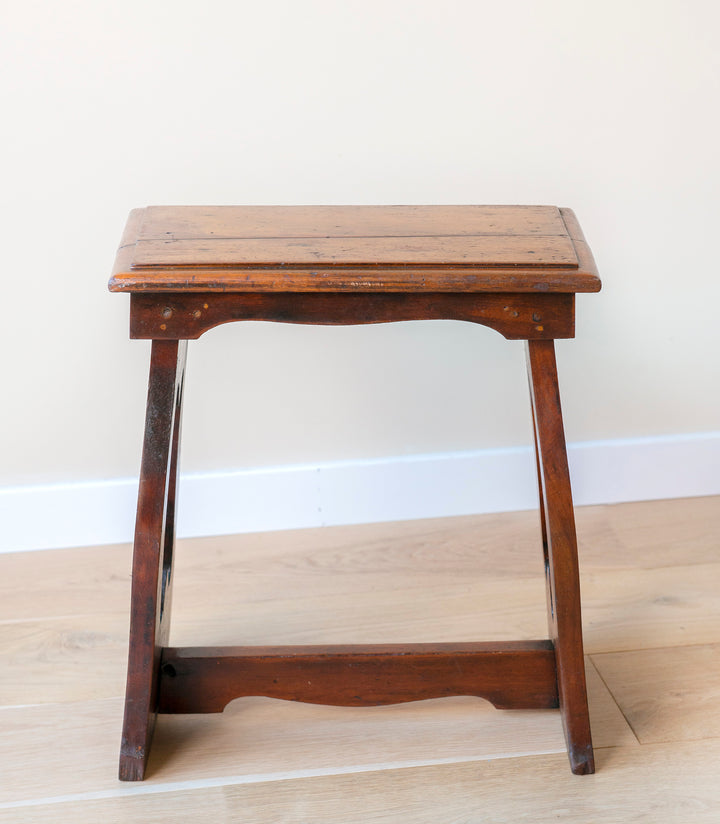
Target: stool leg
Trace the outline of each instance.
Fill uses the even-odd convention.
[[[548,537],[545,512],[545,502],[543,490],[542,475],[542,468],[540,462],[540,452],[538,440],[538,431],[534,405],[531,401],[534,442],[538,483],[539,503],[544,566],[547,575],[549,568]],[[550,602],[548,599],[548,608],[550,608]],[[531,400],[532,398],[532,384],[531,386]],[[552,617],[549,611],[549,618],[553,618]]]
[[[554,340],[529,340],[527,346],[528,366],[534,422],[544,545],[546,564],[550,634],[555,647],[559,700],[572,771],[576,774],[594,773],[594,761],[588,712],[583,651],[576,532],[557,377]]]
[[[156,714],[161,649],[168,644],[175,523],[175,508],[183,381],[187,341],[156,341],[152,344],[145,431],[140,477],[133,560],[129,657],[119,776],[121,780],[142,780],[145,772]]]

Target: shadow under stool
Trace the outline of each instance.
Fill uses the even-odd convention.
[[[584,669],[576,537],[553,340],[573,337],[575,293],[599,291],[600,283],[592,257],[572,210],[545,206],[456,206],[198,207],[156,206],[131,211],[110,282],[110,291],[130,293],[130,337],[153,340],[134,547],[129,660],[120,763],[121,780],[143,780],[157,713],[218,713],[239,696],[260,696],[341,706],[371,706],[455,695],[478,695],[501,709],[560,708],[572,772],[581,774],[594,772]],[[423,319],[448,319],[473,322],[493,328],[506,338],[525,340],[537,462],[542,540],[547,583],[549,638],[532,641],[276,647],[168,647],[183,380],[187,341],[224,322],[253,320],[332,325],[379,323]]]

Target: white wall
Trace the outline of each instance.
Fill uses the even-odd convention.
[[[720,281],[717,256],[720,123],[720,6],[713,0],[504,0],[362,0],[285,2],[30,0],[2,6],[0,23],[3,282],[2,296],[3,380],[0,489],[30,492],[34,487],[133,477],[138,467],[149,343],[127,341],[127,299],[104,291],[117,242],[129,208],[155,203],[546,203],[574,207],[597,258],[605,290],[578,299],[578,338],[558,345],[568,438],[574,442],[712,433],[720,429]],[[517,447],[530,440],[522,346],[474,325],[431,322],[377,327],[322,329],[262,324],[226,325],[190,346],[183,467],[190,472]]]

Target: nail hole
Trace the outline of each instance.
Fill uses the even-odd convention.
[[[176,677],[177,673],[175,668],[171,663],[167,663],[163,665],[162,670],[163,675],[172,678]]]

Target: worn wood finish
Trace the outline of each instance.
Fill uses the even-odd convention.
[[[159,297],[151,293],[136,293],[131,296],[131,337],[139,339],[195,339],[215,326],[232,321],[251,320],[327,325],[366,324],[427,319],[452,319],[473,322],[493,328],[508,339],[543,339],[568,338],[574,335],[574,295],[511,293],[468,295],[440,293],[417,294],[385,293],[326,293],[316,294],[230,292],[225,294],[202,293],[177,293]]]
[[[448,207],[417,206],[413,207],[150,207],[132,212],[114,267],[110,287],[114,291],[228,291],[295,292],[341,291],[360,292],[592,292],[601,288],[596,268],[571,211],[548,206]]]
[[[567,460],[553,341],[529,341],[527,345],[528,366],[535,431],[540,494],[543,511],[543,533],[548,593],[549,629],[555,647],[560,705],[572,769],[575,774],[594,773],[594,765],[584,672],[577,544],[569,473]]]
[[[172,586],[172,573],[181,411],[186,342],[156,340],[152,345],[146,424],[140,478],[134,548],[128,671],[119,774],[122,781],[143,779],[156,716],[158,678],[162,648],[168,644]]]
[[[478,643],[283,647],[169,648],[163,652],[158,711],[172,713],[200,713],[221,712],[229,702],[238,697],[258,695],[294,701],[343,706],[374,706],[458,695],[471,695],[484,698],[500,709],[549,709],[558,707],[557,683],[553,645],[548,641],[529,641],[500,644]]]
[[[138,210],[142,219],[137,231],[125,243],[168,237],[179,240],[214,237],[293,238],[361,237],[474,236],[481,234],[512,236],[560,236],[566,233],[567,223],[555,206],[463,205],[346,205],[342,206],[326,205],[303,206],[251,205],[193,206],[152,206]]]
[[[353,238],[340,237],[286,238],[213,238],[200,243],[195,239],[157,239],[137,242],[132,268],[137,271],[145,269],[179,267],[202,269],[220,266],[258,269],[278,267],[278,261],[282,261],[283,269],[346,268],[396,267],[501,268],[508,267],[519,268],[578,269],[578,262],[569,236],[533,236],[530,241],[523,235],[443,236],[433,235],[426,237],[375,237]],[[187,262],[190,255],[193,263]]]
[[[583,662],[576,538],[554,355],[554,339],[574,336],[574,293],[600,289],[594,262],[572,211],[551,207],[151,207],[131,213],[110,283],[111,290],[131,292],[131,337],[154,340],[135,547],[128,685],[120,773],[124,780],[143,778],[156,713],[217,712],[238,696],[258,695],[347,706],[363,706],[455,695],[478,695],[505,709],[560,706],[573,773],[594,771]],[[508,338],[527,340],[540,498],[542,537],[548,592],[550,641],[494,644],[297,648],[167,648],[177,468],[185,342],[220,324],[241,319],[320,324],[361,324],[437,318],[463,320],[487,325]]]

